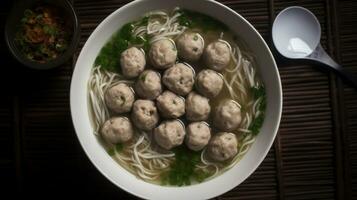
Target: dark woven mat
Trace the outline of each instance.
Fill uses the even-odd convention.
[[[334,74],[323,71],[314,66],[282,59],[273,48],[282,80],[284,97],[283,114],[278,136],[267,157],[257,171],[238,187],[217,199],[357,199],[357,92],[339,80]],[[0,107],[0,175],[1,191],[10,192],[17,191],[23,194],[43,194],[43,191],[50,192],[55,195],[72,193],[119,199],[136,198],[116,187],[103,177],[90,163],[79,145],[72,126],[69,107],[69,88],[73,65],[72,61],[57,69],[43,72],[28,70],[12,59],[2,39],[0,44],[1,66],[0,86],[1,90]],[[317,0],[312,1],[254,0],[228,0],[222,2],[238,12],[254,25],[263,36],[269,45],[272,46],[270,30],[273,19],[279,11],[288,6],[295,5],[305,6],[316,14],[322,25],[322,44],[333,57],[345,67],[357,74],[357,1]],[[81,47],[95,27],[109,14],[127,2],[118,0],[74,0],[74,4],[81,22],[82,34]],[[0,8],[1,30],[4,30],[4,22],[12,2],[6,0]]]

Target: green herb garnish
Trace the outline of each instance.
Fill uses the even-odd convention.
[[[258,108],[261,113],[258,117],[253,120],[248,129],[254,134],[258,134],[262,125],[263,125],[265,115],[266,103],[266,97],[265,88],[262,86],[258,87],[253,87],[251,88],[252,94],[255,100],[262,98],[259,104],[259,106]]]
[[[202,182],[209,177],[213,175],[212,172],[209,172],[204,170],[198,169],[200,170],[196,170],[194,174],[194,178],[197,182],[201,183]]]
[[[33,11],[29,9],[26,9],[24,12],[24,16],[28,18],[33,16],[34,15],[35,15]]]
[[[143,50],[146,52],[148,52],[150,48],[149,37],[150,36],[146,35],[144,37],[145,40],[143,44]]]
[[[249,127],[249,129],[252,133],[256,135],[257,134],[258,134],[262,125],[264,121],[264,116],[265,115],[261,114],[256,118],[255,118]]]
[[[264,87],[260,86],[261,87],[252,87],[251,89],[254,99],[257,99],[261,97],[261,96],[265,96],[265,91]]]
[[[118,71],[120,63],[119,61],[119,57],[122,52],[127,49],[129,44],[129,40],[131,39],[132,31],[133,28],[132,23],[128,23],[123,26],[118,32],[113,35],[109,42],[105,44],[103,48],[101,50],[95,61],[95,65],[101,65],[102,68],[111,71]]]
[[[148,36],[146,35],[143,37],[134,37],[133,32],[134,24],[147,25],[148,21],[148,17],[145,17],[141,20],[136,22],[130,23],[125,24],[119,31],[115,33],[109,41],[104,46],[101,50],[95,61],[95,66],[101,65],[102,68],[110,71],[114,71],[118,72],[120,68],[119,56],[120,56],[122,52],[132,45],[136,45],[143,46],[144,51],[148,51],[149,47],[150,47],[149,40]]]
[[[115,152],[121,152],[123,150],[124,146],[122,143],[117,143],[119,144],[116,144],[114,148],[111,148],[107,150],[107,152],[110,156],[114,156],[115,154]]]
[[[140,81],[145,82],[147,74],[148,73],[143,73],[142,75],[141,73],[140,80]]]
[[[200,156],[201,152],[196,152],[189,149],[184,145],[181,146],[177,147],[173,150],[175,154],[175,160],[171,166],[170,170],[162,175],[161,179],[163,184],[178,185],[176,186],[190,185],[191,183],[191,176],[192,178],[199,177],[203,176],[195,173],[200,173],[196,171],[195,170],[196,166],[200,161]]]
[[[115,145],[115,149],[117,152],[121,152],[123,149],[124,145],[121,143],[119,143]]]
[[[111,149],[108,149],[107,152],[110,156],[114,156],[115,155],[115,151],[112,147]]]
[[[259,88],[255,87],[250,88],[252,89],[252,93],[255,100],[260,99],[258,98],[262,97],[262,99],[260,103],[259,110],[261,111],[265,111],[266,105],[266,97],[265,88],[262,86],[258,87]]]
[[[148,23],[149,18],[150,17],[146,16],[144,17],[139,21],[137,22],[138,26],[146,26]]]
[[[56,36],[58,33],[58,29],[57,31],[56,27],[47,25],[44,25],[43,28],[44,33],[45,33],[52,36]]]

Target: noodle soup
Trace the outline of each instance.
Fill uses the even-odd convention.
[[[208,16],[177,8],[171,11],[154,11],[146,14],[141,19],[127,24],[120,28],[104,46],[96,59],[88,85],[94,133],[103,141],[103,145],[111,156],[123,167],[139,178],[151,183],[178,186],[194,184],[214,178],[235,165],[244,155],[254,141],[264,120],[266,99],[264,86],[259,76],[253,54],[249,50],[224,24]]]

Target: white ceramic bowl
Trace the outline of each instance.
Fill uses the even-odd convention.
[[[85,44],[80,54],[76,64],[72,79],[70,95],[70,100],[71,112],[74,125],[79,141],[87,155],[92,162],[101,173],[113,183],[126,191],[143,198],[152,199],[169,199],[173,200],[192,199],[207,199],[217,196],[230,190],[244,181],[259,165],[263,160],[268,152],[273,142],[277,132],[280,121],[282,106],[282,92],[279,74],[273,57],[268,47],[258,32],[254,29],[252,25],[241,16],[229,8],[217,2],[209,0],[197,0],[193,1],[181,0],[137,0],[126,5],[117,10],[107,17],[93,32]],[[89,115],[89,106],[87,96],[88,89],[87,84],[94,61],[100,50],[112,35],[116,31],[124,24],[137,19],[145,13],[149,11],[161,9],[172,9],[177,6],[199,12],[213,17],[223,22],[237,35],[245,42],[256,56],[259,70],[266,88],[267,98],[267,107],[265,120],[260,132],[257,137],[255,142],[247,153],[239,163],[232,168],[221,175],[211,180],[198,184],[190,186],[178,187],[154,185],[143,181],[137,178],[123,168],[112,159],[101,145],[93,133]]]

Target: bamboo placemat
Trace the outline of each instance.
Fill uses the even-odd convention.
[[[333,74],[322,70],[310,64],[285,60],[272,49],[278,65],[282,81],[284,98],[282,119],[278,135],[272,148],[261,166],[241,185],[216,199],[357,199],[357,91],[342,82]],[[41,191],[50,192],[55,195],[60,194],[83,194],[107,198],[126,199],[135,197],[117,188],[102,176],[87,159],[76,138],[71,121],[69,105],[69,86],[75,58],[58,69],[42,72],[28,70],[12,59],[3,39],[0,44],[2,75],[0,79],[1,94],[0,105],[0,182],[4,183],[1,189],[6,192],[16,191],[25,194],[42,195]],[[285,7],[295,5],[303,6],[311,10],[319,18],[322,28],[322,44],[332,56],[345,67],[357,74],[357,1],[317,0],[312,1],[254,0],[227,0],[222,2],[238,12],[257,28],[271,48],[272,46],[270,29],[275,16]],[[115,0],[72,0],[80,20],[82,33],[79,51],[93,30],[105,17],[129,1]],[[1,27],[3,31],[6,17],[12,2],[6,0],[0,10]]]

